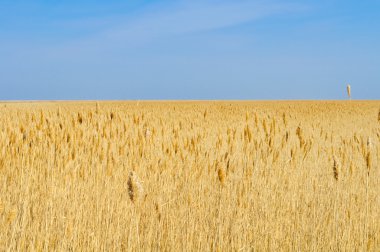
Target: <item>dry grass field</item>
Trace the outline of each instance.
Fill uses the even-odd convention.
[[[82,102],[0,103],[0,251],[11,251],[201,251],[380,251],[380,101],[227,102]]]

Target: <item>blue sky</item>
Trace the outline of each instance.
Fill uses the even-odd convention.
[[[345,85],[351,83],[353,99],[380,99],[380,1],[306,0],[302,1],[210,0],[175,1],[171,0],[111,0],[107,1],[73,0],[60,1],[56,0],[33,1],[1,0],[0,5],[0,100],[115,99],[346,99]]]

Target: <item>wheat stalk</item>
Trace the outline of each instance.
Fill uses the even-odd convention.
[[[98,115],[100,112],[100,106],[99,102],[96,102],[96,110],[95,110]]]
[[[4,205],[0,199],[0,215],[3,213],[4,209]]]
[[[337,181],[338,181],[339,174],[338,171],[338,167],[339,165],[337,160],[336,157],[334,157],[333,170],[334,179]]]
[[[218,178],[221,185],[224,185],[226,176],[224,169],[220,168],[218,170]]]
[[[129,174],[127,185],[128,187],[128,191],[129,197],[134,204],[142,195],[144,191],[142,184],[140,180],[134,171],[131,171]]]
[[[367,173],[369,176],[370,171],[372,168],[372,155],[370,150],[367,154],[366,159]]]
[[[370,136],[367,140],[367,148],[370,152],[371,148],[372,150],[373,144],[371,137]]]
[[[18,209],[14,208],[8,213],[7,220],[7,222],[10,223],[12,223],[17,216],[17,210]]]

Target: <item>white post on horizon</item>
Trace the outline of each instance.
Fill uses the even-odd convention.
[[[351,87],[349,83],[347,86],[347,93],[350,100],[351,100]]]

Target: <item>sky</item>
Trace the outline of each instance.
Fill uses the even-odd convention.
[[[329,0],[270,0],[178,0],[111,0],[105,1],[91,0],[1,0],[0,8],[0,100],[168,100],[221,100],[268,100],[347,99],[346,85],[351,84],[352,99],[380,99],[380,1],[374,0],[357,1]]]

